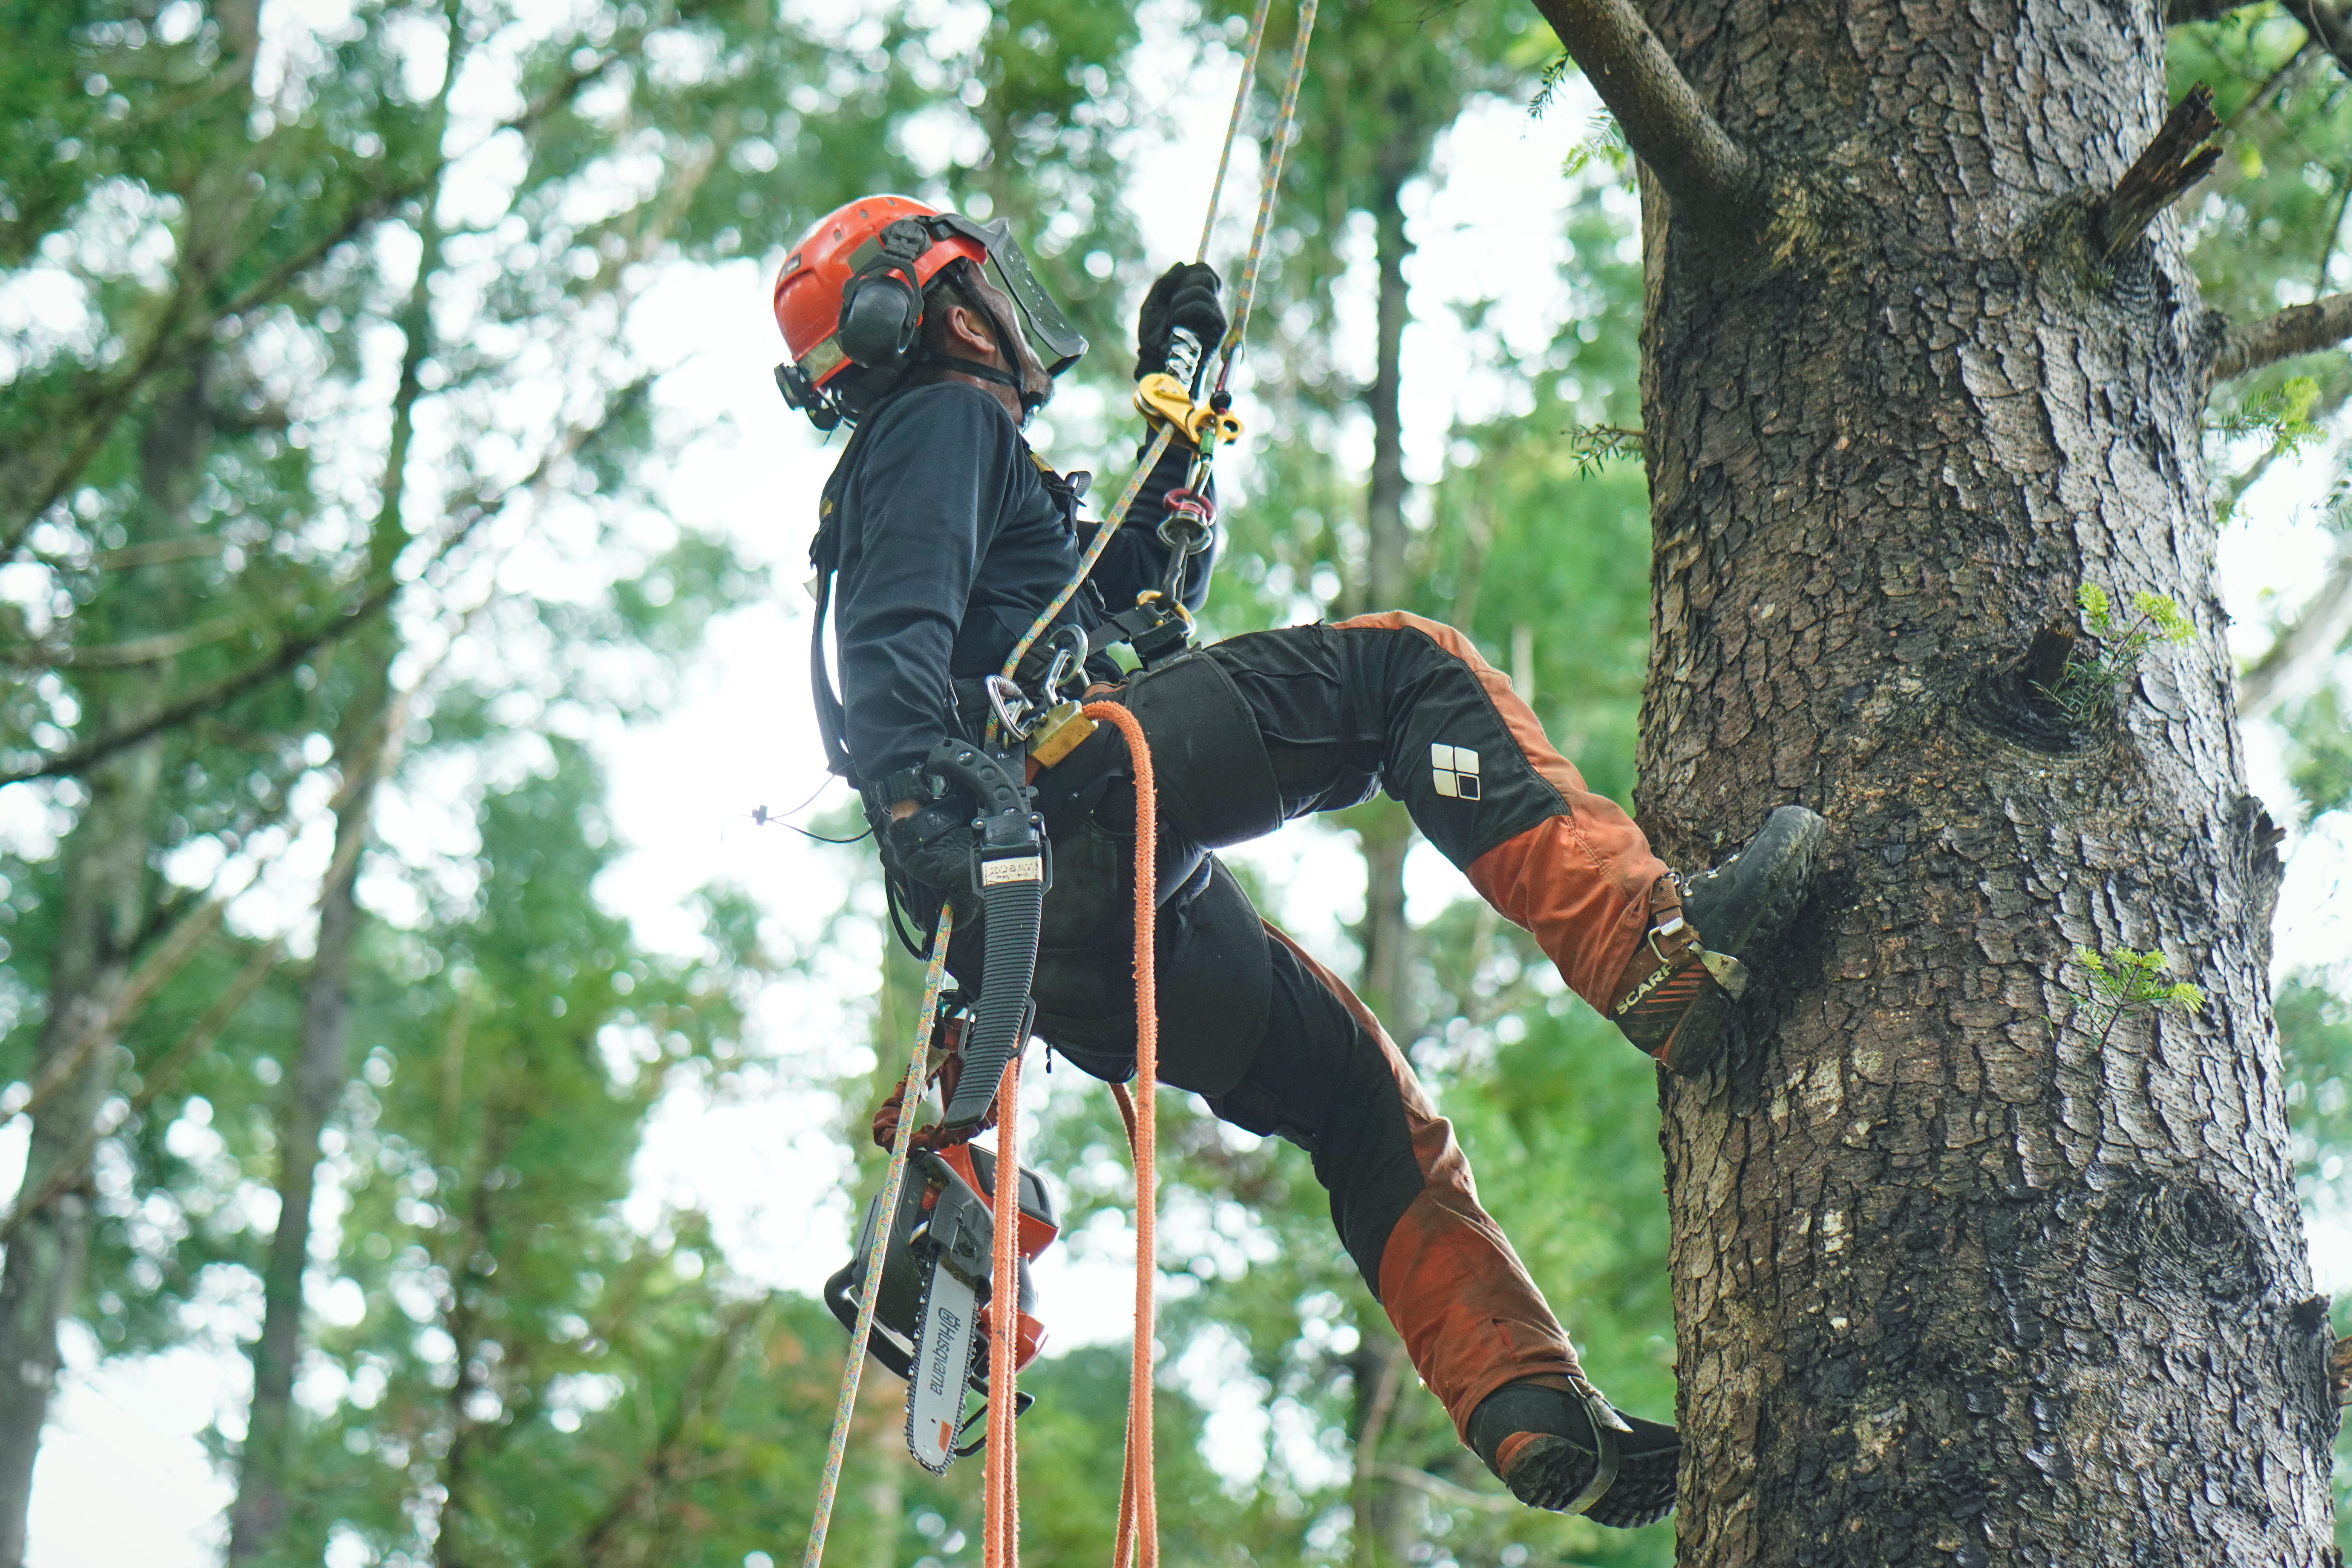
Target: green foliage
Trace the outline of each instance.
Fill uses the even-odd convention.
[[[2326,438],[2326,433],[2311,416],[2320,395],[2319,383],[2311,376],[2295,376],[2276,388],[2239,402],[2209,416],[2206,428],[2216,434],[2233,438],[2259,433],[2270,437],[2269,456],[2291,458]]]
[[[86,333],[28,327],[0,342],[0,540],[23,536],[0,637],[28,656],[0,681],[0,752],[26,763],[90,737],[118,710],[205,689],[402,579],[400,607],[171,733],[150,850],[156,934],[190,904],[188,864],[268,857],[342,772],[318,753],[381,700],[394,660],[467,643],[419,688],[399,783],[475,824],[477,847],[369,863],[415,912],[366,926],[352,981],[356,1077],[336,1119],[341,1215],[308,1352],[294,1522],[276,1558],[712,1565],[798,1552],[845,1343],[820,1306],[744,1280],[699,1215],[625,1216],[630,1162],[664,1093],[751,1071],[738,1027],[752,990],[776,972],[743,898],[713,895],[698,960],[648,953],[593,892],[612,856],[582,716],[658,712],[712,616],[765,586],[719,542],[678,532],[650,504],[670,438],[620,327],[652,269],[763,254],[857,191],[895,187],[1013,222],[1097,345],[1087,383],[1122,400],[1129,310],[1145,285],[1122,156],[1149,115],[1137,7],[1000,4],[952,36],[885,10],[831,26],[770,5],[368,4],[286,68],[299,89],[265,115],[223,87],[219,22],[165,40],[155,6],[0,0],[13,47],[0,61],[0,269],[41,269],[87,304]],[[1520,686],[1596,789],[1629,799],[1647,639],[1650,524],[1637,458],[1639,264],[1627,258],[1622,132],[1605,121],[1572,153],[1569,328],[1522,360],[1475,310],[1466,321],[1512,412],[1453,430],[1443,475],[1411,509],[1403,606],[1459,624]],[[1236,1133],[1169,1097],[1160,1478],[1170,1560],[1327,1565],[1356,1560],[1354,1445],[1393,1337],[1338,1243],[1305,1152]],[[1326,10],[1254,336],[1251,504],[1230,511],[1216,633],[1368,608],[1363,476],[1341,459],[1364,417],[1331,305],[1358,234],[1397,219],[1396,192],[1478,94],[1547,104],[1571,68],[1526,9],[1372,3]],[[1654,1070],[1570,997],[1524,937],[1465,898],[1419,931],[1404,1044],[1479,1170],[1481,1190],[1613,1397],[1653,1416],[1675,1405]],[[273,973],[205,1050],[170,1065],[263,948],[234,931],[209,944],[128,1032],[124,1089],[155,1096],[107,1137],[85,1318],[110,1353],[166,1348],[253,1276],[302,999],[297,967]],[[2243,320],[2328,287],[2351,103],[2315,59],[2263,93],[2301,39],[2274,6],[2173,34],[2176,70],[2216,82],[2242,161],[2189,224],[2205,299]],[[1431,1485],[1363,1483],[1429,1562],[1664,1564],[1673,1538],[1460,1500],[1499,1494],[1408,1373],[1378,1453]],[[1085,1348],[1033,1368],[1023,1490],[1033,1559],[1072,1562],[1108,1547],[1127,1375],[1124,1348]],[[834,1545],[837,1562],[971,1562],[980,1532],[976,1463],[933,1481],[898,1453],[895,1381],[875,1377],[856,1434]],[[59,858],[37,844],[0,866],[0,1072],[28,1070],[58,925]],[[428,37],[467,59],[511,58],[520,91],[494,134],[520,170],[494,209],[470,210],[442,185],[450,108],[413,56]],[[1034,1152],[1072,1197],[1066,1247],[1085,1251],[1129,1199],[1108,1099],[1062,1070]],[[2311,1172],[2340,1143],[2352,1030],[2323,990],[2289,988],[2279,1012]],[[2352,388],[2341,355],[2252,382],[2215,429],[2273,458],[2305,449]],[[2189,633],[2171,600],[2084,590],[2098,654],[2065,678],[2109,711],[2145,653]],[[2084,952],[2081,1022],[2104,1042],[2126,1017],[2197,1005],[2156,953]],[[1255,1479],[1210,1471],[1210,1406],[1243,1391],[1285,1433]],[[837,1088],[853,1128],[904,1053],[914,977],[890,960],[874,1005],[877,1066]],[[2332,696],[2298,721],[2297,787],[2334,807],[2349,770]],[[576,591],[482,598],[517,534]],[[410,422],[426,435],[394,466],[389,342],[415,351]],[[562,418],[526,418],[534,364],[572,366]],[[90,651],[200,633],[167,661],[109,667]],[[1215,0],[1199,26],[1233,46],[1246,5]],[[858,1194],[871,1190],[876,1152],[851,1139]],[[70,785],[47,798],[61,832],[79,805]]]
[[[2087,581],[2077,589],[2077,604],[2098,647],[2088,657],[2071,659],[2055,683],[2042,689],[2073,721],[2084,724],[2112,721],[2120,708],[2124,688],[2135,678],[2147,653],[2153,647],[2182,645],[2193,639],[2196,631],[2173,600],[2147,591],[2134,594],[2128,613],[2117,616],[2106,589]]]
[[[2284,720],[2289,735],[2289,778],[2304,804],[2306,821],[2352,805],[2352,732],[2348,732],[2338,691],[2331,686],[2298,706]]]
[[[1589,477],[1597,473],[1605,462],[1643,457],[1643,432],[1636,428],[1595,424],[1573,426],[1564,432],[1566,455],[1576,464],[1580,476]]]
[[[1623,174],[1632,162],[1633,154],[1621,126],[1612,116],[1604,114],[1599,126],[1569,152],[1563,162],[1562,172],[1572,176],[1581,174],[1597,163],[1620,175]]]
[[[2279,987],[2275,1005],[2297,1186],[2303,1207],[2317,1231],[2340,1227],[2347,1216],[2346,1172],[2352,1167],[2352,1005],[2345,1001],[2343,977],[2322,971],[2293,973]],[[2334,1476],[2338,1545],[2352,1544],[2352,1434],[2338,1435]],[[2352,1301],[2339,1291],[2331,1310],[2334,1334],[2352,1334]]]
[[[378,1556],[437,1548],[488,1563],[625,1560],[625,1543],[675,1536],[689,1476],[741,1446],[777,1440],[772,1415],[728,1405],[773,1315],[759,1295],[729,1279],[699,1216],[674,1214],[652,1237],[636,1234],[618,1215],[643,1122],[674,1078],[737,1069],[742,1005],[764,968],[758,952],[719,946],[709,962],[666,961],[637,949],[624,921],[596,910],[588,889],[614,854],[597,823],[602,783],[578,746],[556,742],[551,767],[483,802],[477,898],[463,914],[429,931],[383,932],[372,966],[365,1068],[347,1098],[348,1204],[333,1268],[359,1309],[320,1327],[316,1350],[341,1391],[303,1448],[297,1514],[279,1550],[284,1562],[317,1562],[331,1534],[355,1534]],[[721,910],[712,931],[743,934]]]
[[[2073,950],[2075,962],[2084,971],[2091,992],[2076,1019],[2096,1032],[2095,1048],[2104,1048],[2119,1024],[2127,1016],[2169,1011],[2191,1013],[2201,1011],[2207,1000],[2203,990],[2193,983],[2169,979],[2170,963],[2160,951],[2137,952],[2125,947],[2105,952],[2079,945]]]

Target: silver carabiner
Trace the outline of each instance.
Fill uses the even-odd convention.
[[[1000,674],[990,674],[985,678],[984,687],[996,720],[1003,730],[1013,739],[1026,741],[1033,726],[1028,721],[1034,710],[1033,705],[1015,682]]]
[[[1055,655],[1040,687],[1045,705],[1049,707],[1061,699],[1063,682],[1067,679],[1074,665],[1082,666],[1087,651],[1087,634],[1075,625],[1066,625],[1056,629],[1046,644]]]

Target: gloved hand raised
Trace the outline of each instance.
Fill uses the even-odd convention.
[[[1204,263],[1178,263],[1154,282],[1141,307],[1138,328],[1139,356],[1135,372],[1136,380],[1167,370],[1171,330],[1179,326],[1192,331],[1202,343],[1204,355],[1213,353],[1227,330],[1227,319],[1220,300],[1221,281],[1214,268]]]

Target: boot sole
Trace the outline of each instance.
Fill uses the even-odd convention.
[[[1743,858],[1762,862],[1763,877],[1755,901],[1719,931],[1698,926],[1701,941],[1711,951],[1729,953],[1744,964],[1780,936],[1811,891],[1829,826],[1822,816],[1798,805],[1776,807],[1759,834],[1741,853]],[[1738,1001],[1718,988],[1710,985],[1705,989],[1659,1056],[1670,1070],[1685,1077],[1702,1076],[1719,1060],[1728,1021]]]
[[[1608,1490],[1585,1511],[1585,1517],[1612,1528],[1631,1529],[1653,1523],[1670,1513],[1675,1503],[1679,1445],[1638,1453],[1622,1449],[1618,1473]],[[1507,1483],[1515,1497],[1530,1507],[1562,1510],[1581,1493],[1595,1473],[1596,1456],[1561,1436],[1543,1436],[1531,1442],[1512,1468]]]

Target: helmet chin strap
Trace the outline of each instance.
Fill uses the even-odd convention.
[[[1013,390],[1020,402],[1024,421],[1047,401],[1050,395],[1034,393],[1030,389],[1023,377],[996,365],[954,356],[942,356],[937,363],[951,372],[1003,385]]]
[[[989,363],[949,355],[947,368],[1013,389],[1020,403],[1024,424],[1051,395],[1032,393],[1021,374]],[[998,353],[1017,364],[1019,360],[1011,346],[1017,341],[1009,324],[986,300],[979,297],[959,277],[950,284],[966,307],[976,310],[987,321],[996,341]]]
[[[940,362],[945,368],[958,374],[1011,387],[1018,393],[1025,392],[1023,378],[996,365],[954,356],[944,356]]]

